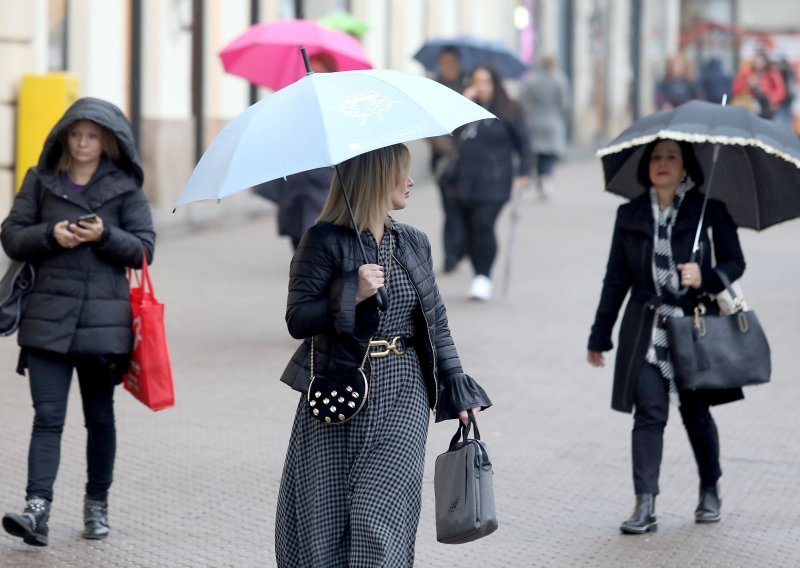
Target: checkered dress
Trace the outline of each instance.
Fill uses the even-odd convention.
[[[369,398],[365,408],[349,422],[341,425],[325,425],[311,416],[303,395],[296,413],[278,499],[275,541],[278,568],[344,568],[413,567],[414,548],[421,503],[421,488],[429,414],[427,395],[420,363],[414,348],[410,346],[404,355],[370,359],[371,369]],[[413,313],[418,303],[418,296],[406,271],[393,261],[389,281],[389,310],[383,315],[377,337],[411,336],[414,330]],[[387,267],[388,239],[384,238],[379,249],[379,264]]]

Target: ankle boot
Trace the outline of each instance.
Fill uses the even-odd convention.
[[[48,524],[50,508],[50,502],[43,498],[37,497],[31,497],[27,502],[22,514],[8,513],[2,519],[3,528],[11,535],[22,538],[24,543],[34,546],[48,546]]]
[[[648,532],[655,532],[657,529],[657,522],[655,514],[655,494],[640,494],[636,496],[636,504],[632,516],[623,522],[620,528],[621,532],[629,534],[642,534]]]
[[[721,518],[721,499],[719,498],[718,487],[716,484],[712,486],[701,486],[698,505],[695,511],[695,521],[698,523],[710,523],[719,522]]]
[[[84,530],[81,538],[93,540],[98,540],[106,538],[109,534],[108,515],[108,506],[107,501],[92,500],[87,496],[84,500]]]

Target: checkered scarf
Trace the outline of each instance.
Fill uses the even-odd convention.
[[[671,236],[678,212],[686,192],[695,185],[690,177],[686,176],[677,189],[671,205],[667,208],[661,209],[655,188],[651,187],[650,192],[655,228],[652,268],[654,281],[657,294],[663,301],[656,311],[650,345],[647,353],[646,360],[657,367],[668,385],[670,400],[679,407],[679,396],[675,381],[674,370],[670,355],[666,321],[670,317],[680,317],[684,315],[682,308],[669,303],[669,300],[679,295],[679,275],[672,255]]]

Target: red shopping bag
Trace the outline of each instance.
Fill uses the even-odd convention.
[[[174,388],[170,361],[166,339],[164,321],[164,307],[155,297],[146,259],[144,255],[140,278],[130,290],[130,299],[133,318],[133,329],[134,343],[128,371],[124,377],[124,388],[145,405],[155,411],[174,406]]]

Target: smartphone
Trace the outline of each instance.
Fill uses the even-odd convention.
[[[97,221],[97,214],[87,214],[81,216],[77,218],[76,224],[83,226],[84,223],[92,224]]]

